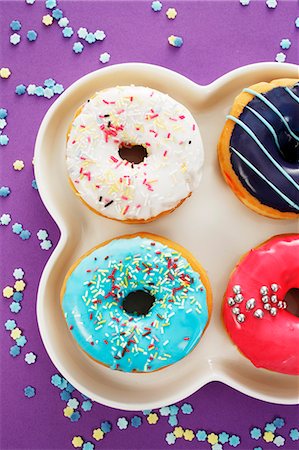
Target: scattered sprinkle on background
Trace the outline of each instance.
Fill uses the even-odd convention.
[[[199,448],[217,450],[236,448],[242,450],[283,448],[287,450],[298,449],[299,407],[276,405],[255,400],[219,383],[211,383],[178,405],[147,412],[123,412],[104,407],[84,397],[56,372],[44,349],[38,332],[35,311],[37,288],[43,268],[59,239],[59,231],[40,200],[32,165],[35,138],[40,122],[48,108],[69,85],[88,72],[113,64],[135,61],[162,65],[181,73],[197,83],[206,84],[238,66],[263,61],[298,63],[299,9],[296,0],[162,1],[85,1],[43,0],[0,0],[0,51],[0,145],[1,181],[0,209],[1,227],[0,291],[6,288],[0,304],[1,376],[1,449],[30,450],[81,448],[85,450],[101,449],[165,449],[172,445],[176,449]],[[179,36],[185,45],[174,46],[167,41],[170,36]],[[167,18],[168,8],[174,8],[178,15],[172,11]],[[24,276],[25,288],[22,283],[14,284]]]

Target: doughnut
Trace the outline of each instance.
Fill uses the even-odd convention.
[[[240,200],[247,206],[258,213],[272,218],[289,219],[298,218],[299,208],[299,79],[279,79],[268,83],[262,82],[244,89],[236,98],[223,129],[218,145],[218,154],[221,170],[225,180]]]
[[[179,245],[165,238],[147,233],[140,233],[119,237],[105,242],[89,251],[73,264],[66,275],[61,292],[61,305],[67,325],[79,347],[94,360],[112,369],[128,372],[152,372],[173,364],[189,354],[198,343],[208,323],[212,302],[210,285],[206,273],[191,253]]]
[[[294,375],[299,375],[299,318],[287,310],[288,305],[285,299],[286,295],[290,289],[299,288],[299,234],[286,234],[273,237],[250,251],[242,257],[232,273],[224,296],[223,307],[223,314],[224,324],[228,334],[241,353],[252,362],[254,366],[285,374]]]
[[[151,88],[139,86],[119,86],[99,91],[79,108],[68,130],[66,152],[66,161],[69,180],[76,193],[83,202],[95,212],[108,218],[128,223],[146,223],[174,210],[186,199],[199,184],[204,157],[203,147],[198,127],[190,112],[182,105],[169,96]]]

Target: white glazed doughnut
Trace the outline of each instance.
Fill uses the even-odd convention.
[[[169,96],[151,88],[136,86],[121,86],[103,90],[97,93],[78,110],[69,130],[66,151],[67,170],[73,186],[82,200],[96,212],[109,218],[127,222],[146,222],[174,209],[196,188],[200,180],[204,156],[202,143],[198,127],[191,113],[182,105]],[[142,162],[133,164],[119,155],[128,146],[134,150],[142,145],[145,157]]]

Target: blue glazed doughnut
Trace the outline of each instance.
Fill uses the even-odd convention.
[[[298,80],[276,80],[270,83],[260,83],[245,89],[236,99],[225,126],[219,144],[219,158],[223,174],[226,180],[240,199],[248,206],[260,213],[275,218],[296,218],[299,212],[299,85]]]
[[[158,370],[177,362],[188,354],[198,343],[208,323],[211,304],[211,293],[208,279],[204,271],[192,255],[182,247],[164,238],[146,233],[134,234],[111,240],[93,249],[77,261],[67,273],[61,292],[61,302],[67,325],[79,346],[94,360],[111,368],[127,372],[149,372]]]

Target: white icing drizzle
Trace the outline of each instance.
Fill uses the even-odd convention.
[[[96,93],[84,106],[73,122],[67,144],[66,155],[67,167],[70,178],[83,200],[94,209],[106,216],[120,220],[136,219],[147,220],[175,207],[199,185],[204,157],[202,143],[198,127],[191,113],[182,105],[167,95],[153,89],[139,86],[122,86],[107,89]],[[133,164],[121,158],[118,153],[121,144],[142,145],[146,148],[148,155],[140,164]]]

